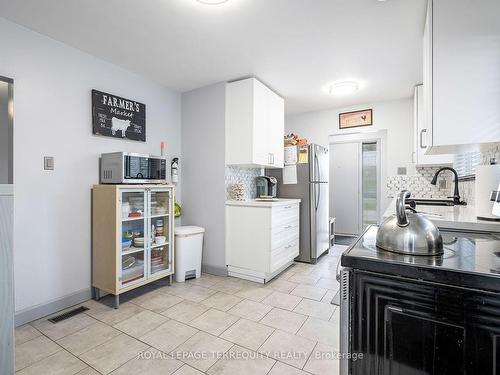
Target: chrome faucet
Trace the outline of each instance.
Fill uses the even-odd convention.
[[[435,174],[431,182],[429,182],[433,185],[436,185],[438,175],[443,171],[448,170],[454,173],[454,195],[451,197],[448,198],[453,198],[454,205],[466,205],[466,202],[461,201],[460,198],[458,186],[458,174],[455,169],[454,169],[450,167],[441,167]]]

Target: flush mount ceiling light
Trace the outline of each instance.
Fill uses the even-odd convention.
[[[343,81],[341,82],[337,82],[330,85],[328,89],[329,94],[334,95],[347,95],[352,94],[357,91],[359,90],[359,85],[357,82],[353,81]]]
[[[227,2],[229,0],[196,0],[200,3],[207,5],[219,5]]]

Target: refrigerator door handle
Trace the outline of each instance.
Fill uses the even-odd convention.
[[[321,189],[319,183],[314,183],[314,201],[315,209],[316,213],[319,207],[321,193]]]
[[[316,171],[316,172],[314,175],[315,181],[322,181],[320,173],[320,169],[319,162],[316,151],[314,154],[314,167]]]
[[[317,200],[316,211],[318,210],[320,202],[321,202],[321,186],[318,184],[317,183],[318,189]]]

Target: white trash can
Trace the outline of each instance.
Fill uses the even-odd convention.
[[[201,274],[201,269],[202,253],[204,228],[196,226],[180,226],[175,228],[175,282],[183,282],[187,279],[194,278],[194,277],[199,278]]]

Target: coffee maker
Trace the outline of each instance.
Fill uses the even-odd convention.
[[[276,198],[277,192],[277,180],[275,177],[265,176],[260,176],[256,178],[256,182],[257,198]]]

